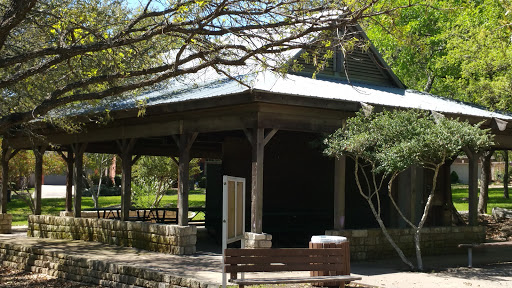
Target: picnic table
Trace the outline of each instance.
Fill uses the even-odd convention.
[[[130,209],[130,214],[129,221],[139,221],[170,224],[176,224],[179,208],[138,208],[134,209]],[[98,218],[111,219],[121,219],[121,208],[95,208],[93,209],[89,209],[86,211],[96,211]],[[200,214],[205,214],[205,208],[201,207],[189,207],[189,224],[203,224],[205,220],[198,219]]]

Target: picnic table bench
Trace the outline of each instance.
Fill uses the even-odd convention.
[[[267,278],[255,278],[237,279],[237,273],[250,272],[274,272],[297,271],[340,271],[344,260],[343,253],[343,249],[333,248],[312,249],[306,248],[281,248],[279,249],[271,248],[247,249],[230,248],[225,249],[224,260],[224,273],[230,273],[229,282],[237,284],[242,288],[246,285],[282,284],[299,283],[312,283],[321,285],[327,282],[336,284],[344,288],[346,282],[363,279],[361,277],[346,275],[315,276],[286,278],[277,277]]]
[[[461,248],[467,248],[468,250],[468,267],[472,269],[472,258],[473,258],[472,254],[472,250],[477,248],[494,247],[512,247],[512,241],[505,241],[503,242],[494,242],[474,243],[467,243],[459,244],[458,247]]]

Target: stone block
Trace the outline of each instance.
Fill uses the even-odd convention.
[[[264,233],[258,234],[260,233],[245,232],[244,237],[246,240],[263,241],[270,241],[272,240],[272,236],[273,235]]]
[[[353,230],[352,233],[352,237],[368,237],[368,230]]]
[[[0,220],[11,220],[11,222],[13,217],[12,214],[4,213],[3,213],[1,214],[0,215]]]

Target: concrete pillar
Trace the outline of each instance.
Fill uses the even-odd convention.
[[[334,230],[339,230],[344,229],[345,225],[345,210],[345,198],[346,190],[345,192],[346,174],[346,156],[340,156],[339,158],[335,158],[334,181]]]

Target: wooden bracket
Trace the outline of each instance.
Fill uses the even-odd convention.
[[[264,147],[267,144],[278,131],[278,129],[273,129],[267,133],[266,134],[264,137]]]
[[[274,128],[270,131],[264,134],[263,145],[265,146],[279,130]],[[253,139],[254,137],[250,130],[244,128],[243,131],[246,136],[248,140],[251,145],[254,145],[254,141]]]

